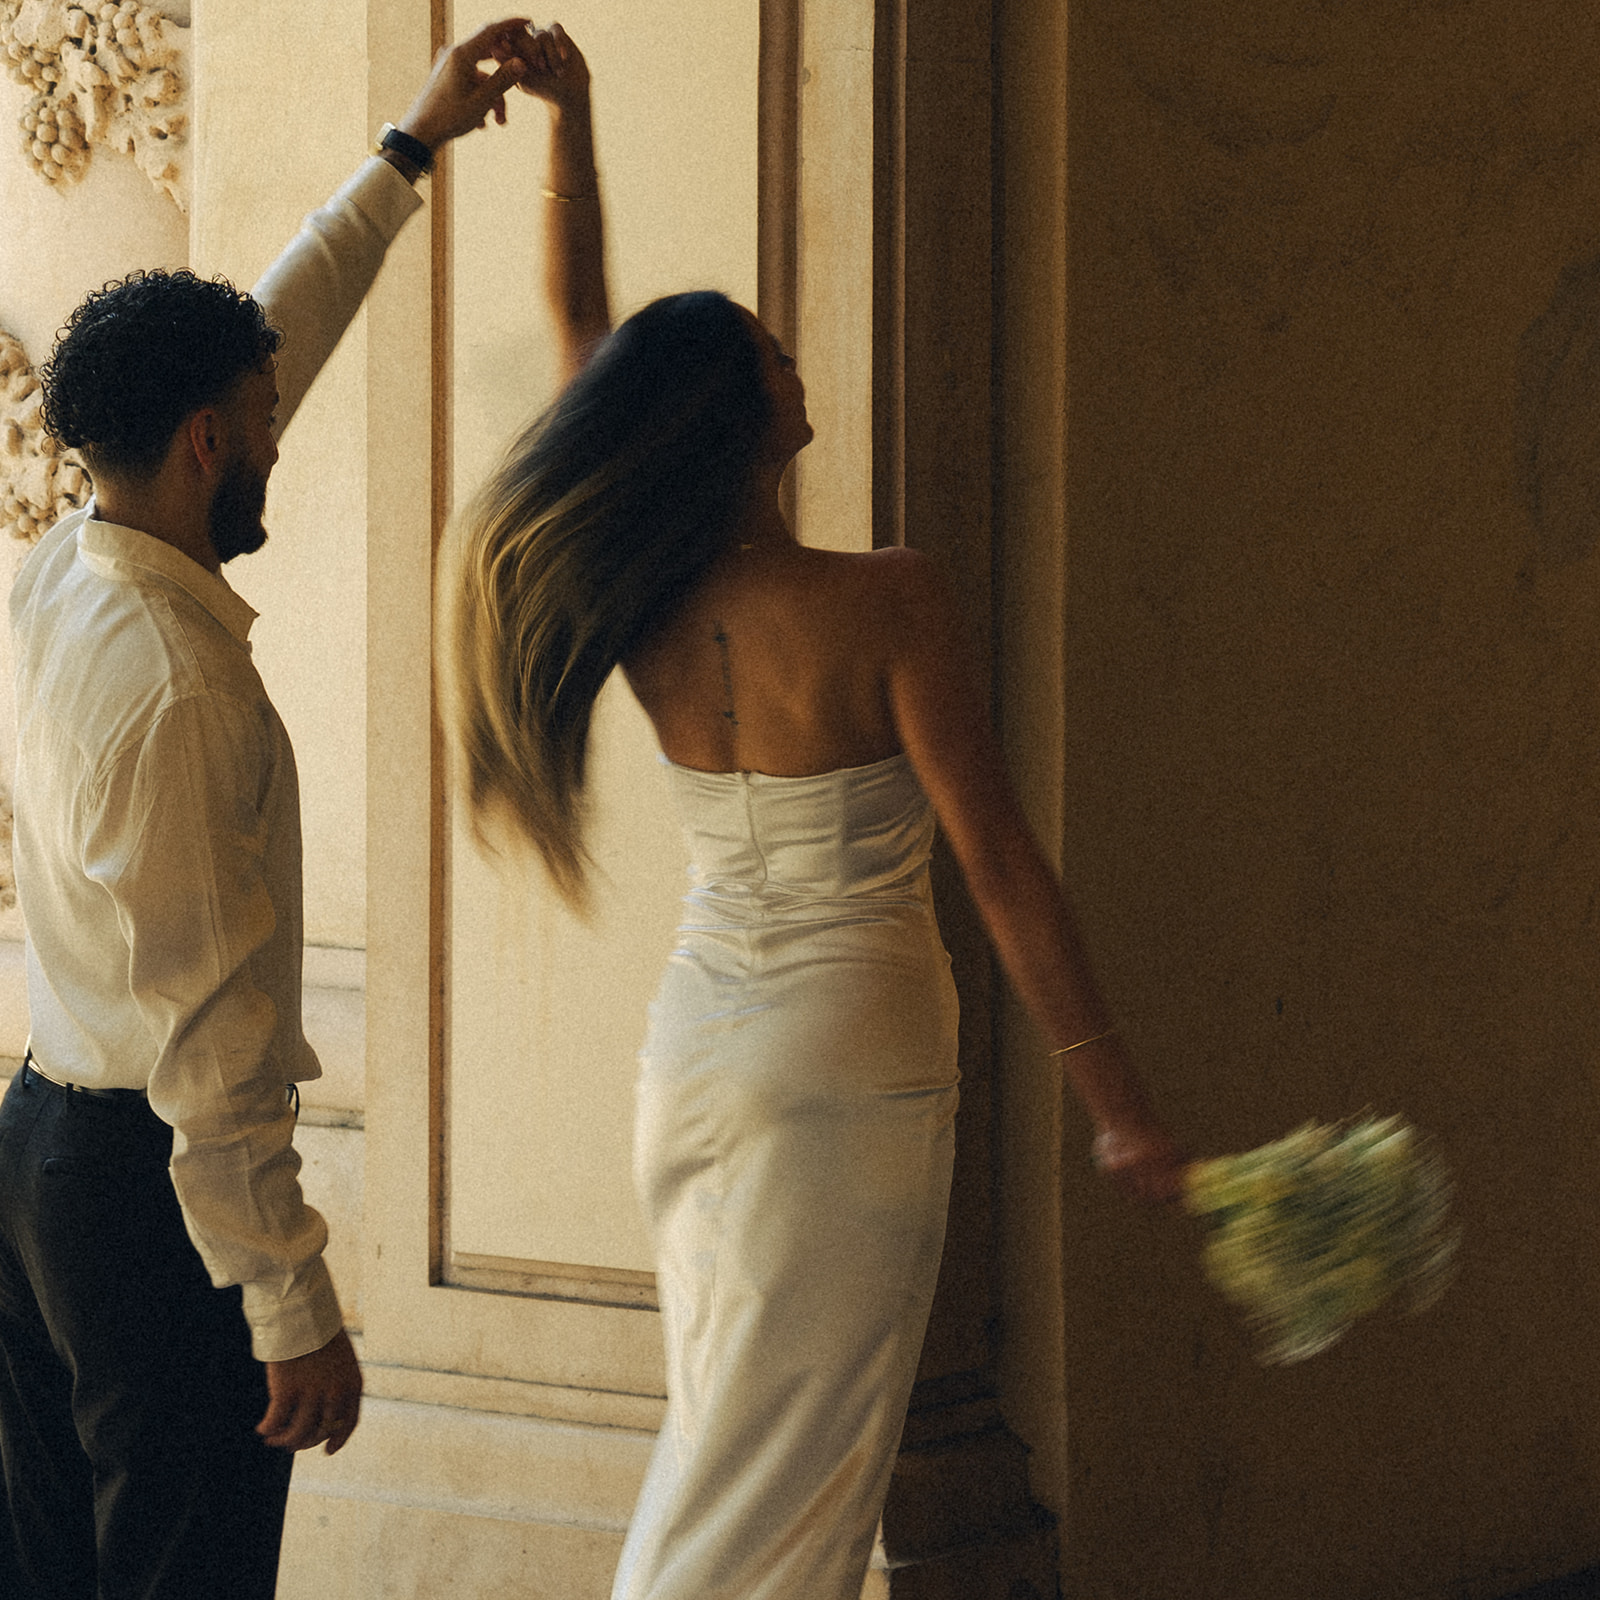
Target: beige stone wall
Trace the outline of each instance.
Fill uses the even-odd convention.
[[[229,570],[228,579],[262,615],[251,633],[255,659],[294,742],[300,779],[305,847],[305,913],[308,944],[353,948],[365,946],[365,592],[369,539],[366,508],[364,322],[359,316],[291,424],[268,492],[268,546]],[[268,8],[208,0],[196,8],[195,150],[192,263],[203,276],[220,272],[247,286],[259,276],[299,225],[356,167],[371,141],[364,97],[350,93],[350,64],[365,48],[366,7],[355,0],[308,0]],[[292,77],[293,160],[262,160],[262,130],[284,124],[286,77]],[[382,554],[383,528],[370,529],[371,547]],[[279,49],[285,36],[295,39],[291,57]]]
[[[792,468],[800,537],[818,547],[846,550],[871,548],[873,477],[873,294],[875,241],[872,140],[864,135],[872,125],[874,85],[874,13],[858,0],[809,0],[800,6],[799,118],[803,129],[797,183],[797,359],[807,387],[807,410],[816,434]]]
[[[1594,357],[1600,248],[1600,35],[1589,12],[1560,3],[1132,7],[1081,0],[1071,32],[1066,858],[1115,1004],[1178,1125],[1201,1152],[1250,1146],[1311,1115],[1400,1110],[1434,1133],[1457,1173],[1466,1239],[1459,1286],[1424,1320],[1373,1326],[1300,1369],[1261,1371],[1226,1312],[1198,1285],[1192,1239],[1179,1221],[1129,1219],[1084,1171],[1069,1127],[1066,1164],[1067,1589],[1097,1596],[1234,1600],[1498,1594],[1600,1554],[1600,1425],[1594,1403],[1597,1281],[1595,885],[1600,868]]]

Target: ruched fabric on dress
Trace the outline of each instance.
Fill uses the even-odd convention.
[[[905,756],[799,779],[667,767],[691,851],[691,883],[675,948],[653,1006],[637,1089],[635,1177],[655,1246],[667,1359],[668,1409],[615,1582],[614,1600],[858,1600],[919,1356],[943,1245],[957,1099],[955,992],[928,896],[927,863],[935,828],[931,809]]]

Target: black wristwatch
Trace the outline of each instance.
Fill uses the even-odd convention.
[[[422,174],[430,173],[434,164],[434,156],[426,144],[396,127],[393,123],[386,123],[380,128],[375,147],[376,152],[391,149],[417,167]]]

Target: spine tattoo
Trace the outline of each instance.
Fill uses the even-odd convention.
[[[715,622],[714,637],[721,653],[721,666],[726,706],[721,714],[734,730],[740,726],[735,710],[729,645],[730,641],[723,623],[719,620]]]

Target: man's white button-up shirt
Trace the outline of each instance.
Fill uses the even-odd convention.
[[[321,1347],[340,1329],[341,1315],[322,1256],[327,1227],[301,1195],[286,1085],[321,1075],[301,1025],[302,911],[299,801],[293,749],[251,659],[248,633],[256,614],[228,585],[161,540],[95,518],[93,505],[56,525],[24,563],[11,597],[19,736],[15,792],[15,868],[26,923],[31,1052],[48,1076],[86,1086],[146,1089],[152,1109],[175,1129],[171,1174],[190,1234],[216,1285],[241,1284],[257,1358],[280,1361]],[[255,291],[285,338],[279,360],[280,432],[361,302],[395,233],[421,202],[386,162],[371,161],[312,217]]]

